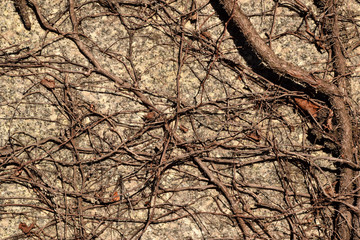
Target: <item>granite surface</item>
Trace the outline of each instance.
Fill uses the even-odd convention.
[[[11,0],[2,0],[0,4],[2,25],[0,31],[0,152],[1,156],[0,193],[0,239],[139,239],[232,239],[241,239],[241,234],[227,200],[218,188],[206,176],[194,160],[199,157],[235,198],[245,220],[261,219],[253,232],[261,232],[260,226],[270,232],[273,239],[290,239],[290,231],[302,232],[308,239],[322,239],[328,234],[326,220],[334,210],[330,207],[322,210],[320,218],[314,210],[314,194],[333,185],[335,169],[331,154],[327,153],[320,144],[309,142],[308,131],[312,124],[299,108],[294,107],[291,97],[302,95],[278,87],[266,81],[248,65],[246,50],[233,43],[235,38],[224,29],[224,25],[208,1],[196,0],[196,12],[191,0],[170,1],[64,0],[31,0],[27,6],[32,30],[27,30]],[[306,31],[304,20],[288,5],[300,1],[240,0],[239,3],[263,39],[272,31],[271,47],[278,56],[319,76],[329,69],[327,53],[292,33]],[[360,98],[359,63],[359,47],[350,49],[360,38],[354,22],[359,23],[360,3],[350,0],[343,6],[341,14],[352,17],[352,23],[344,21],[342,28],[344,49],[348,49],[348,64],[351,68],[350,78],[350,97],[355,112]],[[35,2],[45,21],[57,30],[48,32],[40,23],[31,2]],[[302,229],[291,230],[285,215],[291,207],[291,221],[301,222]],[[74,30],[69,8],[72,2],[78,25]],[[311,0],[301,1],[317,14],[321,14]],[[271,239],[265,234],[253,234],[251,239]],[[315,22],[309,22],[310,31],[318,31]],[[89,54],[80,49],[74,38],[78,39]],[[32,226],[27,233],[20,223]],[[278,6],[275,20],[272,14],[278,1]],[[235,70],[228,62],[237,63],[239,68]],[[308,177],[309,171],[317,177]],[[150,106],[140,96],[146,98]]]

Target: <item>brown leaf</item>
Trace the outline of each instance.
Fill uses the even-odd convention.
[[[151,203],[151,201],[149,200],[145,202],[144,205],[145,207],[149,207]]]
[[[152,111],[148,113],[142,118],[146,121],[152,121],[156,119],[157,115],[154,111]]]
[[[29,226],[28,226],[24,223],[21,222],[19,225],[19,229],[25,234],[28,235],[32,229],[33,229],[35,224],[33,223]]]
[[[316,104],[312,103],[311,101],[300,98],[294,98],[295,103],[303,110],[307,112],[313,117],[315,118],[317,115],[318,110],[321,108],[321,107]]]
[[[51,80],[47,79],[42,79],[40,83],[42,83],[40,84],[46,87],[46,88],[51,89],[55,88],[55,80],[49,79]]]
[[[113,194],[112,199],[113,203],[114,202],[120,201],[120,197],[117,191],[116,190]]]
[[[260,142],[261,138],[261,136],[258,131],[258,130],[254,131],[253,131],[246,135],[247,137],[256,142]]]

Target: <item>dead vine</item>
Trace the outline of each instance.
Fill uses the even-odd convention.
[[[349,12],[346,4],[337,0],[317,1],[252,1],[248,4],[233,0],[144,1],[86,0],[51,1],[30,0],[10,2],[28,31],[11,40],[3,34],[0,62],[1,83],[0,122],[3,135],[0,141],[0,195],[1,225],[7,224],[9,232],[0,232],[1,239],[359,239],[359,206],[358,115],[356,79],[359,60],[356,54],[360,34],[348,35],[349,29],[357,29],[356,12]],[[311,63],[297,64],[295,51],[303,49],[302,55],[312,55]],[[10,28],[7,33],[16,34]]]

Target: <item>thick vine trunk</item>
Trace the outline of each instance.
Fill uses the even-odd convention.
[[[341,50],[340,43],[338,36],[338,27],[336,17],[336,5],[335,0],[332,4],[334,20],[332,26],[333,30],[333,51],[335,60],[334,64],[335,70],[341,84],[338,85],[326,82],[315,77],[308,72],[279,58],[258,34],[246,15],[243,12],[236,1],[232,0],[217,0],[215,5],[220,5],[226,12],[231,19],[237,29],[244,37],[247,43],[259,59],[265,64],[267,68],[279,75],[298,84],[303,85],[320,95],[325,96],[329,104],[331,109],[333,109],[336,120],[338,135],[337,143],[340,150],[340,157],[349,161],[353,161],[353,143],[352,124],[350,114],[350,110],[347,103],[346,90],[344,90],[346,69],[345,59]],[[347,207],[353,205],[354,200],[351,196],[340,202],[336,216],[334,230],[334,237],[341,239],[351,239],[353,234],[353,223],[352,211]],[[339,180],[338,195],[347,195],[353,191],[353,186],[352,182],[354,174],[353,170],[344,166],[339,166],[340,175]]]

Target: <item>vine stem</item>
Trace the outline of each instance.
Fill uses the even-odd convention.
[[[305,85],[310,89],[317,93],[326,97],[334,112],[338,126],[338,140],[340,151],[340,157],[349,161],[354,162],[353,151],[353,142],[352,125],[350,115],[350,110],[348,106],[345,91],[341,86],[344,84],[338,86],[332,83],[326,82],[317,78],[306,71],[278,57],[259,35],[250,21],[241,9],[236,0],[213,0],[214,4],[221,6],[232,19],[237,31],[243,35],[247,43],[256,55],[265,65],[269,69],[281,76],[295,83]],[[337,234],[341,234],[341,239],[350,239],[352,226],[348,225],[352,223],[352,211],[342,203],[339,209],[337,224],[335,227]],[[343,166],[339,166],[340,173],[338,194],[343,195],[352,192],[352,188],[353,170]],[[346,204],[353,205],[353,199],[350,198],[346,200]],[[342,57],[338,57],[338,61],[344,61]],[[339,70],[347,69],[339,65]],[[341,55],[343,53],[336,52],[335,54]],[[338,73],[344,75],[343,73]]]

